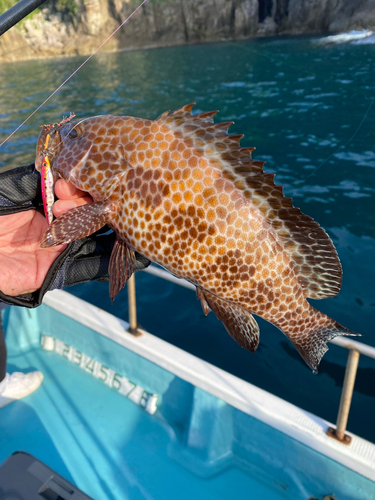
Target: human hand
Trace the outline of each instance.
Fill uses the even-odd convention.
[[[47,226],[46,217],[36,210],[28,210],[0,217],[0,289],[5,295],[14,296],[33,292],[41,287],[52,264],[57,257],[65,249],[67,245],[60,245],[56,247],[40,248],[40,240]],[[92,198],[65,181],[60,179],[55,183],[55,193],[58,199],[53,206],[53,214],[57,217],[66,211],[78,206],[92,202]]]
[[[53,212],[55,217],[59,217],[65,212],[79,206],[93,202],[92,198],[85,192],[78,189],[72,184],[60,178],[55,184],[55,194],[58,199],[55,202],[53,206]]]

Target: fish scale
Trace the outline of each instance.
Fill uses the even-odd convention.
[[[113,300],[132,273],[135,251],[194,284],[206,315],[211,309],[223,323],[230,335],[243,347],[255,351],[259,342],[259,327],[252,314],[258,315],[277,326],[293,343],[310,367],[316,371],[321,358],[327,349],[326,342],[338,335],[353,335],[350,331],[311,306],[305,297],[318,299],[335,295],[341,287],[341,266],[333,243],[323,229],[312,219],[293,206],[290,198],[284,197],[281,187],[274,185],[274,175],[263,173],[263,162],[254,161],[251,156],[253,148],[240,148],[241,135],[228,135],[228,129],[232,122],[214,124],[215,111],[192,116],[192,103],[172,113],[166,112],[154,121],[135,117],[98,116],[53,127],[54,134],[44,149],[45,129],[41,132],[37,147],[36,169],[40,170],[42,157],[49,156],[54,179],[61,177],[92,196],[94,203],[73,209],[54,221],[45,233],[40,245],[47,246],[70,242],[88,235],[108,223],[117,236],[109,267],[110,281],[110,295]]]

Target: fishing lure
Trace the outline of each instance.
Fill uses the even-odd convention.
[[[43,147],[43,153],[41,165],[41,188],[43,204],[45,216],[49,226],[53,220],[53,211],[52,209],[54,201],[54,182],[50,159],[48,155],[51,154],[51,150],[49,147],[50,139],[52,143],[51,135],[53,137],[60,128],[75,117],[75,113],[74,112],[57,124],[48,124],[42,126],[45,137]],[[52,155],[53,157],[57,151],[52,150]]]
[[[44,156],[42,160],[41,179],[41,189],[45,216],[49,226],[53,220],[53,214],[52,207],[54,202],[53,177],[51,166],[49,161],[48,156]]]

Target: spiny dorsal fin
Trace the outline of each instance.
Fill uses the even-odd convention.
[[[217,111],[192,115],[193,102],[167,115],[163,114],[160,118],[173,130],[176,136],[184,139],[186,143],[201,151],[211,164],[220,169],[225,177],[233,182],[260,210],[277,235],[284,248],[289,254],[294,263],[306,296],[315,299],[320,299],[335,295],[340,291],[342,272],[340,262],[333,244],[326,232],[311,218],[305,215],[297,208],[293,207],[291,200],[283,195],[283,188],[274,184],[274,174],[263,173],[264,162],[252,160],[251,153],[256,148],[240,148],[239,145],[242,135],[228,135],[227,130],[232,122],[213,124],[213,118]]]
[[[217,110],[215,111],[201,113],[198,115],[195,116],[199,118],[205,120],[211,123],[213,123],[214,116],[220,111]],[[233,122],[229,122],[230,124],[235,123]]]
[[[170,113],[169,109],[168,111],[163,112],[157,119],[156,121],[160,120],[164,120],[165,117],[168,116],[169,112]]]
[[[192,116],[191,111],[193,107],[196,103],[195,102],[184,106],[174,111],[167,116],[163,114],[157,119],[159,120],[164,119],[166,123],[170,123],[179,121]]]

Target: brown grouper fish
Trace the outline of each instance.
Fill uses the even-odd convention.
[[[227,131],[232,122],[214,124],[215,111],[192,115],[191,104],[171,113],[167,112],[155,120],[124,116],[101,116],[44,126],[38,140],[36,166],[40,172],[43,159],[48,155],[54,179],[62,178],[92,195],[93,203],[70,210],[52,222],[44,234],[41,245],[47,247],[73,241],[91,234],[108,224],[117,235],[109,266],[111,299],[121,290],[132,273],[135,250],[180,278],[184,278],[195,285],[205,314],[212,310],[233,338],[244,348],[255,351],[259,342],[259,327],[252,314],[258,315],[278,327],[292,342],[310,367],[316,371],[321,358],[327,350],[326,342],[339,335],[350,335],[354,333],[310,305],[306,298],[320,299],[336,295],[340,290],[342,273],[340,262],[332,242],[324,230],[311,218],[301,213],[274,183],[274,174],[263,173],[263,162],[252,160],[252,148],[239,148],[241,135],[228,135]]]

